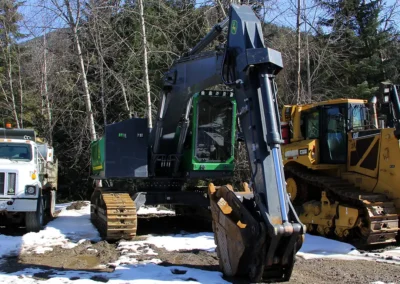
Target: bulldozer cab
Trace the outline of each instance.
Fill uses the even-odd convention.
[[[296,161],[308,166],[325,164],[326,165],[346,164],[348,153],[348,133],[352,131],[360,131],[368,128],[367,120],[368,110],[363,100],[353,100],[341,99],[306,105],[285,107],[282,116],[283,121],[288,122],[288,113],[291,113],[289,123],[291,126],[291,140],[287,145],[283,147],[283,151],[290,150],[291,155],[296,155],[296,149],[298,157],[294,157]],[[305,153],[307,153],[308,158],[305,158]]]
[[[302,114],[304,137],[307,139],[319,139],[320,159],[320,163],[332,164],[345,163],[346,159],[346,150],[347,146],[346,129],[347,116],[346,112],[347,108],[346,104],[336,105],[327,105],[314,108],[311,109]]]

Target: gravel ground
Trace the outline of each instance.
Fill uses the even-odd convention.
[[[71,249],[64,249],[60,247],[54,247],[53,251],[42,254],[28,253],[23,253],[17,256],[4,257],[0,263],[0,272],[11,273],[34,267],[41,268],[43,271],[33,277],[42,280],[50,279],[54,271],[71,270],[91,271],[100,276],[91,279],[104,283],[103,275],[114,270],[114,266],[108,264],[117,260],[120,256],[120,252],[117,248],[118,243],[108,243],[104,241],[93,243],[86,241]],[[323,259],[304,260],[298,256],[291,279],[288,283],[308,284],[317,283],[370,283],[378,281],[386,283],[400,283],[400,264],[381,263],[376,261],[358,261]],[[158,255],[144,255],[136,257],[139,261],[151,259],[155,257],[162,261],[159,265],[166,266],[173,266],[177,265],[187,267],[213,271],[219,271],[218,259],[216,253],[198,250],[178,251],[169,251],[149,245],[143,249],[153,249]],[[186,231],[195,232],[197,227],[195,222],[188,223],[188,227],[182,227],[185,222],[175,217],[166,217],[162,218],[140,218],[139,223],[139,228],[137,240],[145,240],[148,233],[162,233],[166,234],[179,233],[182,228]],[[225,279],[236,284],[247,283],[240,279]],[[372,250],[376,252],[381,252],[387,249],[393,249],[393,246]],[[206,231],[208,226],[204,226],[201,231]]]

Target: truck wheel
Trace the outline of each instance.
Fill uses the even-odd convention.
[[[38,204],[36,212],[27,212],[25,216],[25,220],[26,230],[29,232],[38,232],[42,229],[43,225],[44,216],[43,201],[41,197],[39,197],[38,202]]]

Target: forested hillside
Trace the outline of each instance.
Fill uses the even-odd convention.
[[[223,19],[230,1],[151,0],[135,1],[33,0],[28,4],[13,0],[0,0],[0,89],[1,115],[0,124],[10,121],[17,127],[33,127],[53,144],[59,160],[61,198],[85,198],[86,180],[89,174],[89,143],[102,135],[104,126],[134,116],[149,116],[148,99],[151,103],[151,115],[155,116],[163,74],[176,58],[196,44],[215,24]],[[396,2],[356,0],[316,0],[311,2],[314,13],[312,19],[306,7],[295,6],[307,1],[295,1],[291,10],[298,20],[294,26],[283,26],[268,17],[280,1],[271,0],[259,2],[254,1],[253,5],[260,18],[264,20],[265,41],[267,45],[283,53],[284,69],[278,76],[278,84],[280,104],[313,101],[338,97],[354,97],[369,98],[384,79],[399,83],[400,46],[396,21],[398,10]],[[40,8],[38,14],[27,19],[22,6],[30,5]],[[289,17],[284,13],[275,13],[274,17]],[[32,18],[43,19],[42,25],[37,21],[30,23]],[[29,33],[32,26],[41,33]]]

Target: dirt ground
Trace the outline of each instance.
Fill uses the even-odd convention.
[[[118,259],[120,254],[116,249],[116,245],[103,241],[93,244],[89,241],[86,241],[72,249],[64,249],[60,247],[54,247],[52,251],[42,254],[28,253],[24,253],[17,256],[11,256],[4,258],[0,265],[0,271],[6,273],[11,273],[26,269],[27,268],[39,268],[44,271],[33,275],[33,278],[44,280],[50,279],[52,274],[57,271],[70,270],[75,270],[95,272],[112,272],[115,268],[108,264]]]
[[[295,265],[291,280],[287,283],[302,283],[306,284],[315,283],[369,283],[377,281],[381,281],[387,283],[400,283],[400,265],[396,264],[380,263],[373,261],[353,261],[317,259],[311,260],[298,259]]]
[[[73,202],[72,204],[67,207],[66,206],[66,210],[79,210],[83,207],[87,205],[87,202],[83,201],[76,201],[78,202]]]
[[[369,283],[377,281],[381,281],[387,283],[400,283],[400,264],[395,264],[381,263],[374,261],[364,261],[336,260],[320,259],[306,260],[298,257],[296,261],[292,276],[290,281],[285,283],[296,284],[345,283]],[[160,265],[171,266],[176,265],[215,271],[219,270],[218,259],[215,252],[208,252],[196,250],[189,251],[171,252],[151,246],[149,246],[159,254],[157,257],[163,261]],[[246,280],[227,278],[226,280],[236,284],[245,284]],[[150,257],[142,259],[152,259]]]
[[[33,267],[41,268],[45,272],[35,273],[34,278],[44,280],[51,278],[55,271],[72,270],[99,272],[99,275],[91,278],[99,282],[108,282],[104,277],[104,273],[113,271],[115,267],[108,264],[117,260],[120,256],[120,252],[116,249],[118,244],[103,241],[96,243],[86,241],[71,249],[63,249],[55,246],[54,250],[43,254],[25,253],[18,256],[9,256],[0,263],[0,271],[4,273],[10,273]],[[353,261],[318,259],[306,260],[298,257],[295,266],[290,283],[307,284],[318,283],[370,283],[376,281],[381,281],[387,283],[400,283],[400,264],[379,263],[375,261]],[[215,271],[220,270],[216,253],[196,250],[172,252],[150,245],[144,245],[143,250],[150,248],[159,254],[155,257],[162,261],[159,265],[168,266],[178,265],[180,266]],[[176,217],[164,217],[160,218],[140,218],[138,226],[138,240],[145,240],[145,236],[150,233],[154,234],[161,233],[165,234],[178,233],[182,230],[189,232],[204,231],[211,228],[204,225],[200,229],[191,222],[184,222]],[[134,256],[139,260],[149,260],[156,256]],[[247,283],[239,279],[225,279],[236,284]],[[176,274],[186,274],[184,269],[172,272]]]

